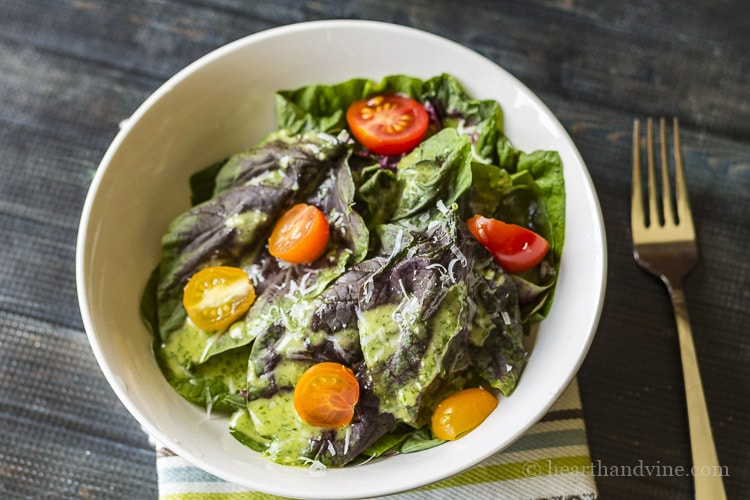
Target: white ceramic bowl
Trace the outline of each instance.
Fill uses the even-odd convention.
[[[125,406],[150,434],[189,461],[218,477],[265,492],[290,497],[324,498],[365,497],[388,494],[421,486],[458,473],[509,445],[542,416],[574,377],[593,339],[602,307],[606,272],[605,236],[600,208],[589,174],[576,148],[556,118],[529,89],[491,61],[451,41],[413,29],[368,21],[324,21],[292,25],[259,33],[221,47],[182,70],[151,95],[123,125],[98,168],[83,209],[77,248],[77,285],[82,316],[92,349],[107,379]],[[250,146],[274,129],[274,92],[314,83],[336,83],[354,77],[379,78],[399,72],[425,78],[445,72],[456,75],[471,96],[498,100],[505,112],[505,132],[520,150],[553,149],[562,155],[567,193],[567,229],[556,298],[549,316],[540,326],[527,366],[515,392],[477,429],[461,439],[427,451],[393,457],[359,466],[311,474],[307,469],[276,465],[230,437],[226,420],[187,403],[167,384],[153,358],[151,337],[139,317],[139,300],[149,274],[160,258],[160,238],[171,219],[189,207],[189,175],[200,168]]]

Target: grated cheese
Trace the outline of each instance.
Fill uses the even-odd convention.
[[[436,204],[437,209],[443,214],[445,215],[449,213],[450,211],[443,201],[442,199],[438,199],[438,200]]]
[[[448,270],[448,274],[452,282],[455,284],[458,282],[456,277],[454,273],[454,269],[456,264],[461,262],[461,260],[460,259],[456,257],[449,262]]]
[[[509,313],[506,311],[502,311],[501,314],[504,321],[505,325],[510,325],[511,323],[511,319]]]
[[[351,431],[351,427],[347,425],[345,436],[344,445],[344,449],[343,451],[345,455],[348,453],[350,444]]]
[[[308,465],[308,470],[311,472],[322,472],[327,470],[327,467],[321,461],[311,459],[307,457],[303,457],[299,459],[305,464]]]

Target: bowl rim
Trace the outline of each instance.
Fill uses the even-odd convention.
[[[295,496],[301,493],[288,485],[262,485],[253,481],[248,482],[236,477],[227,478],[221,468],[198,459],[180,443],[176,443],[158,427],[149,421],[132,401],[108,366],[107,357],[96,337],[86,286],[88,241],[93,205],[109,165],[123,142],[140,118],[177,83],[208,64],[246,46],[269,39],[307,31],[348,29],[355,28],[422,38],[436,44],[464,52],[483,59],[525,92],[528,98],[556,124],[571,148],[571,153],[582,168],[580,173],[592,200],[593,217],[596,223],[592,229],[597,232],[599,246],[592,270],[599,284],[597,297],[589,320],[588,331],[576,354],[576,359],[567,375],[552,385],[551,394],[545,404],[540,405],[514,439],[497,449],[477,455],[473,460],[464,462],[447,475],[429,473],[420,478],[414,478],[406,488],[402,485],[396,487],[386,484],[376,484],[374,488],[355,494],[361,497],[391,494],[431,483],[470,468],[513,442],[544,416],[578,372],[593,341],[603,308],[607,276],[606,234],[601,210],[590,174],[577,148],[555,116],[539,98],[518,79],[493,61],[458,43],[438,35],[415,28],[379,21],[342,19],[337,20],[307,21],[273,28],[243,37],[220,47],[204,55],[177,72],[146,98],[130,117],[123,121],[118,132],[100,162],[86,196],[81,215],[76,246],[76,286],[83,323],[91,348],[102,371],[118,398],[148,433],[191,463],[216,476],[250,487],[278,495]],[[351,494],[338,496],[326,490],[323,497],[307,490],[304,495],[313,498],[352,498]]]

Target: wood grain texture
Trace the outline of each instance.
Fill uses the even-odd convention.
[[[145,435],[109,389],[86,343],[75,294],[75,237],[83,201],[96,168],[119,125],[159,85],[189,63],[224,44],[267,28],[309,20],[343,18],[380,20],[416,27],[464,44],[504,67],[536,92],[566,127],[588,166],[601,201],[609,244],[608,290],[598,334],[579,375],[592,459],[603,467],[650,465],[689,466],[690,457],[677,338],[664,286],[636,266],[632,259],[629,230],[630,155],[632,118],[653,115],[679,116],[682,124],[682,142],[701,253],[701,263],[686,281],[686,294],[720,461],[730,469],[726,482],[729,498],[743,498],[750,489],[750,432],[746,424],[750,397],[750,258],[750,34],[750,2],[722,0],[672,2],[596,0],[495,1],[491,0],[386,0],[245,2],[228,0],[174,0],[113,2],[105,0],[6,0],[0,3],[0,360],[0,498],[157,498],[153,451]],[[691,498],[690,477],[621,477],[610,475],[596,478],[602,498]]]

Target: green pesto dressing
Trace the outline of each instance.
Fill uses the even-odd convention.
[[[303,466],[310,460],[312,440],[320,438],[323,432],[321,428],[310,425],[300,419],[293,406],[293,393],[289,391],[281,391],[269,398],[264,398],[249,402],[247,408],[247,417],[238,418],[239,425],[235,424],[235,430],[243,434],[244,439],[252,440],[264,447],[263,453],[274,461],[281,464]],[[337,430],[337,438],[344,438],[346,433],[351,431],[346,426]]]
[[[268,457],[279,463],[290,465],[305,465],[311,452],[310,447],[311,440],[320,437],[322,432],[320,428],[307,424],[299,418],[293,406],[293,391],[283,390],[268,398],[259,398],[247,403],[247,416],[238,416],[235,432],[239,433],[238,439],[244,442],[248,440],[256,444],[262,443],[263,451]],[[294,387],[299,378],[313,363],[309,361],[289,359],[290,355],[305,350],[305,341],[310,344],[319,345],[327,341],[347,352],[358,343],[357,329],[341,330],[330,336],[324,332],[311,332],[299,328],[286,331],[277,344],[279,350],[285,354],[270,374],[257,374],[251,365],[248,371],[248,387],[252,394],[253,388],[261,389],[269,385],[270,381],[268,377],[272,374],[277,385],[281,387]],[[341,439],[345,437],[348,427],[337,430]]]
[[[373,388],[379,399],[381,413],[390,413],[407,423],[417,426],[421,425],[419,407],[424,390],[439,378],[443,372],[443,359],[449,343],[460,331],[464,323],[467,312],[464,305],[467,292],[466,285],[462,283],[451,287],[447,292],[440,308],[427,323],[414,315],[418,305],[413,297],[407,297],[399,304],[385,304],[369,310],[360,312],[358,324],[360,341],[367,366],[371,368],[373,375]],[[403,347],[405,339],[401,331],[408,328],[410,336],[417,332],[417,337],[424,335],[432,335],[432,339],[420,362],[417,377],[406,380],[398,380],[398,384],[386,382],[385,378],[392,375],[385,368],[399,349]]]
[[[227,228],[235,231],[240,241],[249,243],[259,239],[258,231],[259,227],[265,229],[265,223],[268,219],[268,214],[260,210],[253,210],[251,211],[235,214],[225,219],[224,223]]]
[[[190,401],[205,407],[227,412],[243,401],[240,393],[245,387],[249,349],[245,348],[238,349],[217,355],[202,363],[198,361],[208,335],[193,325],[191,321],[186,321],[180,329],[174,331],[167,340],[155,348],[155,354],[162,370],[170,384],[182,395]]]
[[[202,330],[195,326],[187,316],[181,327],[172,331],[167,339],[161,344],[160,349],[162,356],[168,367],[173,373],[183,373],[185,376],[190,374],[189,369],[195,364],[200,363],[207,345],[211,342],[212,334]]]

